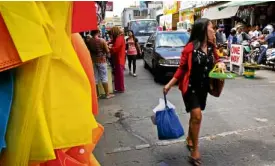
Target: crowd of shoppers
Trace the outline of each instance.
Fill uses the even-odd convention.
[[[114,81],[114,93],[125,93],[124,77],[125,63],[127,56],[128,62],[129,74],[135,77],[137,76],[136,71],[136,62],[137,56],[141,54],[141,50],[137,39],[132,31],[128,31],[128,37],[125,41],[124,31],[118,27],[114,27],[109,31],[107,32],[104,26],[100,29],[91,31],[86,33],[82,35],[85,41],[90,52],[94,67],[95,77],[96,82],[98,91],[99,91],[99,84],[101,83],[103,87],[105,94],[104,98],[109,99],[116,95],[110,93],[109,85],[111,80],[108,79],[108,75],[110,71],[108,69],[108,62],[112,69],[112,73]]]

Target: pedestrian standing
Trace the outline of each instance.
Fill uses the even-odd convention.
[[[260,37],[262,35],[262,31],[261,33],[259,25],[256,25],[255,28],[254,34],[256,37]]]
[[[115,87],[115,91],[119,93],[124,93],[125,89],[124,84],[124,71],[126,55],[125,54],[125,41],[124,36],[122,32],[119,27],[113,27],[110,32],[110,33],[112,37],[112,41],[113,45],[110,47],[112,56],[114,57],[114,62],[115,70],[114,77]]]
[[[136,63],[137,55],[139,55],[141,54],[140,49],[140,47],[138,43],[138,39],[134,37],[133,31],[129,30],[128,32],[128,36],[129,36],[126,40],[126,47],[128,62],[129,74],[134,76],[134,77],[138,76],[136,74]],[[133,65],[133,72],[132,72],[131,68],[132,70],[132,63]]]
[[[106,29],[105,25],[102,25],[101,30],[102,34],[102,38],[106,40]]]
[[[114,97],[114,95],[109,93],[108,80],[108,68],[106,56],[109,54],[109,49],[105,40],[99,37],[100,35],[100,31],[98,30],[94,30],[91,32],[91,36],[93,36],[87,41],[88,43],[89,51],[90,49],[92,59],[94,63],[94,70],[97,89],[99,89],[98,86],[99,81],[101,81],[105,92],[106,98],[107,99]]]
[[[191,152],[191,156],[189,158],[191,163],[196,166],[201,165],[201,157],[198,146],[199,142],[199,132],[201,127],[202,115],[202,110],[204,110],[206,106],[206,101],[208,93],[210,89],[210,82],[209,73],[213,68],[215,63],[218,63],[219,59],[216,53],[215,38],[215,32],[213,28],[213,25],[209,19],[204,18],[196,20],[193,26],[189,42],[184,49],[181,56],[180,65],[177,70],[174,76],[167,85],[166,84],[163,90],[166,95],[171,87],[176,84],[177,81],[179,81],[179,89],[181,90],[186,109],[187,112],[191,114],[189,122],[189,129],[188,136],[186,139],[186,143],[188,148]],[[218,67],[224,69],[224,63],[219,63]]]
[[[220,24],[218,29],[216,33],[216,39],[217,45],[220,44],[224,44],[226,41],[226,36],[224,32],[224,25],[222,24]]]
[[[233,27],[230,32],[230,34],[228,38],[228,49],[230,50],[231,49],[231,45],[233,44],[237,44],[237,40],[236,31]]]

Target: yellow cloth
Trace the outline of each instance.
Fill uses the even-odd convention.
[[[52,21],[55,26],[55,30],[48,33],[53,52],[49,71],[45,86],[44,96],[45,100],[45,111],[54,147],[58,149],[87,144],[91,143],[92,130],[97,127],[97,123],[92,113],[91,106],[91,91],[89,81],[85,72],[72,45],[71,40],[66,33],[66,29],[68,14],[70,14],[72,2],[44,2],[46,8]]]
[[[35,131],[37,131],[37,114],[39,110],[39,102],[41,98],[44,88],[45,78],[47,77],[49,64],[50,60],[50,56],[47,55],[31,61],[17,68],[15,78],[14,97],[8,127],[6,139],[7,143],[7,147],[2,157],[4,162],[0,164],[0,165],[11,166],[16,166],[27,165],[29,158],[32,143]]]
[[[47,37],[42,26],[42,17],[38,7],[35,2],[6,2],[2,1],[4,2],[0,2],[0,11],[3,17],[8,29],[22,61],[23,62],[51,53],[51,49],[47,39]]]
[[[217,53],[219,57],[223,57],[224,56],[224,52],[219,50],[217,50]]]
[[[37,19],[42,19],[40,22],[43,27],[43,32],[46,33],[49,43],[40,43],[41,49],[49,47],[53,52],[47,55],[39,57],[19,67],[16,72],[15,91],[13,104],[7,134],[7,149],[4,154],[3,161],[0,165],[15,166],[28,165],[28,160],[47,160],[55,158],[53,149],[67,148],[91,143],[92,133],[93,129],[98,127],[97,123],[92,113],[91,106],[91,91],[89,81],[73,48],[67,26],[69,21],[68,18],[72,8],[72,2],[36,2],[34,6],[41,9],[41,13],[28,13],[34,15],[38,14]],[[34,42],[26,39],[24,45],[27,49]],[[20,13],[28,12],[28,5],[25,7],[20,6]],[[41,35],[34,29],[33,37]],[[19,37],[15,35],[13,40],[18,41]],[[22,26],[27,27],[28,21],[25,26],[22,21]],[[5,12],[9,13],[8,6]],[[16,30],[21,32],[20,28]]]

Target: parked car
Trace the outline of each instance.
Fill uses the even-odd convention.
[[[161,78],[166,77],[172,77],[179,65],[181,53],[188,42],[190,37],[189,33],[184,31],[158,31],[151,35],[148,39],[144,47],[144,66],[146,69],[149,68],[152,70],[154,77],[155,81],[159,81]]]

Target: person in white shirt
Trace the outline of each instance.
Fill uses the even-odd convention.
[[[252,38],[255,37],[255,27],[254,26],[250,26],[248,27],[250,31],[249,31],[248,35]]]
[[[251,38],[245,31],[244,33],[243,26],[237,26],[237,35],[236,33],[237,37],[237,44],[242,44],[243,41],[247,40],[251,40]]]
[[[257,37],[257,38],[261,36],[262,34],[261,30],[260,32],[260,28],[257,24],[255,27],[254,33],[253,31],[255,37]]]

